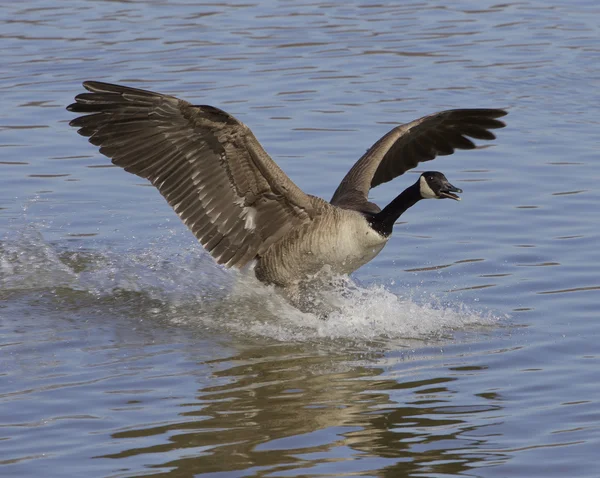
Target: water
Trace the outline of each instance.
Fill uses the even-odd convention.
[[[597,160],[600,93],[599,7],[593,2],[518,2],[341,3],[60,2],[42,0],[1,5],[0,220],[0,474],[4,476],[357,476],[597,477],[600,430],[598,218],[600,166]],[[293,309],[270,288],[216,266],[153,188],[113,166],[67,124],[73,116],[64,109],[88,78],[149,88],[225,109],[249,125],[270,154],[304,191],[328,198],[355,159],[392,126],[441,109],[460,107],[507,107],[507,126],[492,145],[427,163],[465,191],[462,201],[426,201],[406,213],[383,253],[329,293],[341,308],[325,321]],[[417,177],[413,173],[372,191],[372,200],[383,205]]]

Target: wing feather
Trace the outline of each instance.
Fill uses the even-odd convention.
[[[453,154],[456,149],[475,149],[475,144],[469,138],[484,140],[492,140],[496,137],[489,129],[504,128],[505,124],[497,119],[507,114],[503,109],[457,109],[439,112],[396,127],[381,138],[359,159],[343,179],[333,196],[331,203],[340,207],[361,210],[372,210],[377,207],[368,201],[368,192],[372,188],[389,181],[415,167],[420,163],[431,160],[438,156]]]
[[[149,180],[160,192],[182,220],[217,261],[228,266],[242,267],[291,231],[312,220],[314,212],[310,198],[297,187],[270,158],[248,128],[232,116],[221,110],[210,106],[195,106],[171,96],[102,82],[88,81],[83,84],[87,92],[78,95],[68,110],[84,114],[69,122],[116,165],[135,175]]]

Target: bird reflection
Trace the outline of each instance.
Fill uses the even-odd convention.
[[[481,465],[491,457],[480,451],[486,440],[484,431],[478,430],[492,424],[482,420],[474,420],[473,415],[483,416],[499,408],[497,397],[485,393],[472,396],[473,404],[456,406],[452,403],[459,384],[456,373],[449,372],[447,377],[423,377],[411,362],[406,362],[405,379],[387,378],[383,368],[377,365],[384,354],[325,353],[305,345],[286,344],[250,349],[235,356],[205,363],[214,370],[210,386],[199,388],[196,402],[181,404],[180,422],[147,428],[131,429],[112,434],[116,440],[155,436],[165,436],[162,444],[126,449],[102,458],[118,459],[138,455],[161,454],[173,458],[152,468],[164,468],[164,476],[190,476],[196,473],[219,473],[245,470],[249,473],[293,471],[302,474],[376,471],[379,476],[410,476],[424,473],[459,474]],[[478,367],[472,367],[471,373],[484,371]]]

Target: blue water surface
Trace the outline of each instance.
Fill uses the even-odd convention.
[[[600,443],[599,202],[600,6],[591,1],[498,3],[474,1],[410,3],[386,2],[207,2],[31,0],[0,5],[1,90],[0,137],[0,476],[176,476],[237,477],[344,476],[597,477]],[[440,170],[464,192],[462,201],[423,201],[403,215],[383,253],[331,292],[341,309],[326,320],[296,311],[267,286],[216,265],[152,186],[114,166],[67,123],[74,116],[65,109],[89,78],[154,90],[222,108],[246,123],[280,166],[304,191],[329,199],[344,174],[369,146],[395,125],[447,108],[500,107],[510,111],[496,141],[427,163],[426,169]],[[383,206],[418,177],[416,170],[370,192],[372,200]]]

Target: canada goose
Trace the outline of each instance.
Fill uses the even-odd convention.
[[[148,179],[160,192],[204,247],[220,265],[241,268],[256,259],[255,275],[259,280],[285,288],[290,287],[329,265],[333,273],[349,274],[374,258],[389,240],[394,224],[401,214],[421,200],[430,198],[459,200],[461,190],[451,185],[441,172],[426,172],[382,210],[368,199],[368,191],[439,155],[450,155],[457,149],[474,149],[475,145],[468,137],[491,141],[496,137],[489,130],[506,126],[498,118],[508,114],[500,109],[459,109],[442,111],[394,128],[373,145],[348,172],[335,192],[330,202],[305,193],[292,182],[263,149],[248,127],[224,111],[211,106],[196,106],[168,95],[95,81],[87,81],[82,84],[89,93],[79,94],[67,110],[85,114],[69,122],[116,165],[140,177]]]

